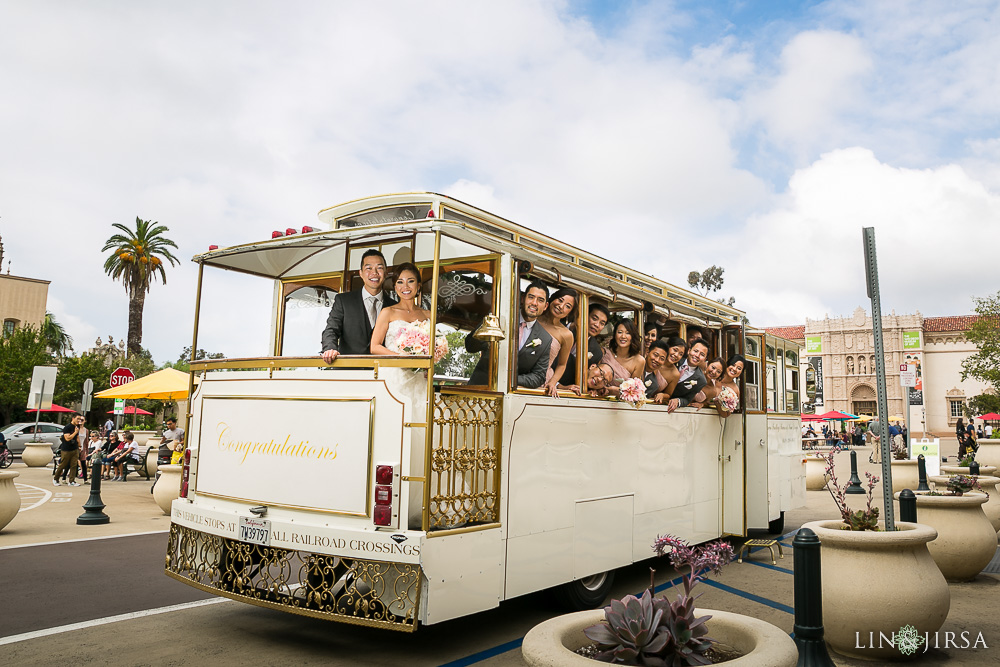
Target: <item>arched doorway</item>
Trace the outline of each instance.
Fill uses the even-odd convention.
[[[870,385],[864,384],[859,384],[851,391],[851,410],[853,414],[860,415],[868,415],[875,416],[877,409],[877,404],[875,390]]]

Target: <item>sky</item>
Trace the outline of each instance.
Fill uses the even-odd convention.
[[[97,337],[122,339],[127,331],[127,292],[103,273],[102,247],[115,222],[133,226],[136,216],[166,225],[181,260],[146,297],[143,343],[159,363],[175,359],[190,341],[197,271],[190,257],[207,249],[269,238],[271,230],[315,224],[318,210],[349,200],[389,192],[427,190],[450,195],[592,252],[684,287],[688,273],[715,264],[726,268],[722,296],[733,296],[755,326],[790,325],[867,308],[861,228],[875,227],[883,312],[955,315],[973,312],[973,297],[997,293],[1000,280],[1000,2],[844,1],[812,2],[506,0],[502,2],[169,2],[0,0],[0,234],[6,251],[1,271],[50,281],[48,308],[74,338],[76,351],[90,348]],[[255,329],[266,325],[271,286],[207,274],[200,347],[229,356],[264,353]]]

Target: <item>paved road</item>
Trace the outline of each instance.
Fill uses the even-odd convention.
[[[3,599],[15,602],[17,614],[4,613],[0,631],[0,638],[32,631],[214,597],[164,576],[163,567],[167,535],[162,533],[0,550],[0,561],[4,572]]]

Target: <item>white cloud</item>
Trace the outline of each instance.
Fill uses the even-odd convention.
[[[987,249],[1000,245],[1000,195],[987,189],[955,164],[926,170],[903,169],[882,163],[867,149],[855,148],[831,152],[794,175],[779,207],[750,221],[740,247],[746,250],[740,253],[727,277],[735,283],[755,286],[737,305],[749,310],[758,324],[769,325],[799,323],[807,318],[850,314],[859,304],[868,307],[862,249],[862,227],[875,227],[882,311],[921,312],[928,316],[971,312],[970,296],[990,293],[1000,285],[1000,272]],[[772,269],[762,273],[760,258]]]

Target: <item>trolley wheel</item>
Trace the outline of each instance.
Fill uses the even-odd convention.
[[[603,604],[611,590],[614,579],[614,571],[606,571],[561,585],[552,591],[559,605],[571,611],[579,611],[596,608]]]
[[[784,525],[785,513],[781,511],[779,518],[769,522],[768,527],[768,533],[772,535],[778,535],[782,534],[784,529]]]

